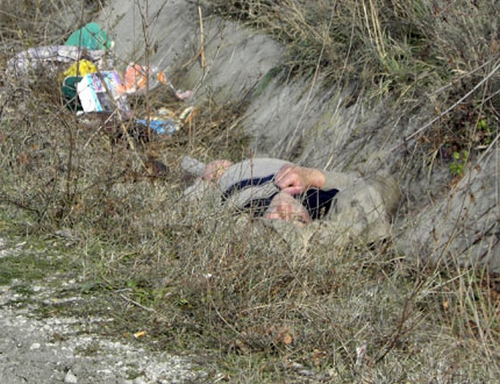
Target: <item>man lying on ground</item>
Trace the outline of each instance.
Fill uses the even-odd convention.
[[[207,192],[217,195],[224,207],[269,220],[285,221],[300,226],[314,225],[322,230],[326,236],[335,235],[336,243],[344,244],[351,239],[356,238],[366,242],[371,242],[388,237],[391,232],[391,219],[397,208],[401,197],[399,186],[392,177],[379,175],[363,178],[356,174],[325,171],[314,168],[303,167],[284,160],[269,158],[260,158],[250,159],[234,164],[226,160],[218,160],[205,165],[187,157],[180,164],[187,172],[199,176],[195,184],[185,191],[185,196],[193,198],[202,198]]]

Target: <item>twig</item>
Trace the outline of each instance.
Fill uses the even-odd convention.
[[[133,300],[122,294],[119,294],[120,297],[124,300],[136,306],[149,312],[156,312],[154,309],[144,306],[141,304]]]
[[[136,147],[134,142],[132,138],[129,133],[127,128],[119,111],[116,112],[118,117],[120,127],[121,127],[124,134],[131,149],[134,151],[136,150]]]
[[[192,59],[190,59],[187,63],[182,66],[182,68],[186,68],[190,66],[199,58],[200,58],[200,64],[202,68],[205,68],[206,64],[204,48],[204,29],[203,24],[202,11],[200,6],[198,6],[199,21],[200,29],[200,47]]]
[[[204,68],[206,64],[205,60],[204,45],[204,30],[201,6],[198,6],[199,21],[200,27],[200,48],[199,52],[201,60],[201,67]]]

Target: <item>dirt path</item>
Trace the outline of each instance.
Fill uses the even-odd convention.
[[[103,337],[99,330],[114,319],[110,318],[65,316],[60,314],[51,315],[50,311],[54,304],[67,305],[86,305],[90,298],[74,296],[60,299],[50,283],[51,278],[47,278],[29,287],[13,279],[10,285],[0,285],[0,384],[34,383],[39,384],[64,383],[131,383],[135,384],[152,383],[172,383],[203,382],[204,373],[199,370],[194,371],[194,366],[188,359],[147,351],[142,345],[146,346],[147,342],[131,339],[130,342]],[[0,258],[14,257],[19,249],[6,249],[0,237]],[[74,281],[63,282],[61,289],[69,290]],[[44,315],[40,315],[41,309],[46,311]]]

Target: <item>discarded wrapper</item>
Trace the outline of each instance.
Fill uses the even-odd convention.
[[[93,73],[98,71],[96,66],[90,61],[85,59],[81,59],[73,63],[68,69],[63,72],[63,76],[65,77],[84,76],[89,73]]]
[[[186,91],[177,90],[175,93],[176,97],[181,100],[185,101],[190,99],[193,97],[194,93],[192,90],[188,90]]]
[[[164,120],[150,120],[149,125],[150,129],[156,133],[162,135],[169,135],[173,134],[179,130],[179,127],[175,120],[171,119]],[[148,124],[148,121],[144,119],[136,120],[136,123],[147,128]]]
[[[42,70],[46,73],[55,72],[59,72],[60,68],[57,64],[71,64],[77,61],[85,59],[90,61],[99,68],[112,68],[114,64],[112,57],[106,54],[106,50],[89,50],[81,47],[73,46],[63,46],[44,46],[28,49],[17,54],[8,61],[6,71],[7,75],[11,77],[18,77],[23,78],[32,71]]]
[[[146,90],[149,82],[149,88],[152,89],[156,87],[159,83],[164,84],[168,83],[166,76],[162,71],[149,69],[148,67],[138,64],[132,63],[127,66],[124,77],[123,84],[123,92],[129,94],[143,94]]]
[[[120,77],[118,73],[113,70],[108,72],[103,72],[91,73],[84,76],[77,86],[77,90],[81,105],[84,112],[112,112],[118,109],[124,117],[128,118],[133,114],[124,95],[120,91],[122,86]]]
[[[135,63],[130,63],[127,67],[124,75],[123,84],[123,93],[130,94],[143,95],[145,92],[148,85],[150,90],[155,88],[161,84],[168,86],[178,99],[185,101],[193,97],[194,92],[190,90],[185,91],[177,90],[169,80],[164,72],[156,68],[151,68]]]
[[[178,131],[192,120],[197,111],[197,107],[191,106],[186,108],[176,117],[174,112],[166,108],[161,108],[155,116],[151,116],[149,123],[149,127],[154,133],[162,135],[172,135]],[[148,127],[148,119],[139,119],[135,120],[137,124],[144,127]]]
[[[197,107],[191,106],[184,109],[179,116],[179,119],[182,124],[185,125],[192,121],[192,120],[198,111]]]

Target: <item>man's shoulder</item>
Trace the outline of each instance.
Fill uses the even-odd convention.
[[[275,174],[283,165],[291,163],[284,160],[273,158],[250,158],[234,164],[228,168],[221,179],[234,181],[235,180],[255,178],[260,178]]]
[[[286,164],[292,164],[288,161],[276,158],[266,157],[258,157],[256,158],[251,158],[247,159],[235,164],[235,166],[246,167],[262,167],[266,168],[273,167],[280,167]]]

